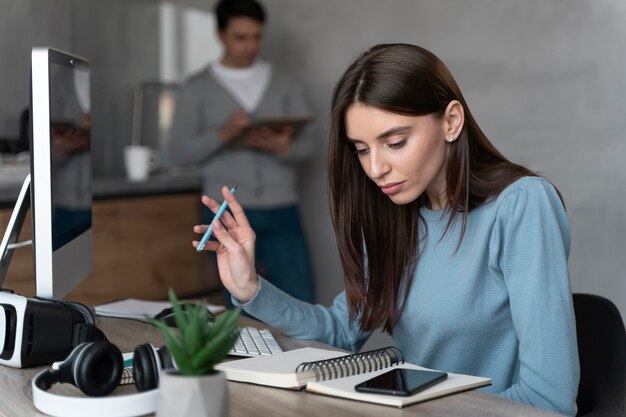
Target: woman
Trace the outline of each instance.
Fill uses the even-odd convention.
[[[548,182],[522,166],[511,163],[495,149],[478,126],[450,72],[436,56],[420,47],[402,44],[375,46],[353,62],[336,86],[332,102],[329,165],[332,216],[347,289],[337,297],[331,307],[303,303],[289,297],[258,276],[254,269],[254,235],[240,206],[226,188],[222,191],[234,214],[214,223],[217,240],[206,248],[217,252],[220,277],[228,290],[247,312],[292,337],[313,339],[357,351],[375,328],[384,327],[409,362],[445,371],[491,377],[494,383],[485,390],[509,399],[569,415],[575,415],[579,371],[574,318],[567,266],[569,231],[565,210],[557,190]],[[214,213],[220,205],[206,196],[203,201]],[[202,234],[207,226],[195,226],[195,231]]]

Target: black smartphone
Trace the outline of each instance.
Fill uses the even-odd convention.
[[[355,386],[355,390],[361,392],[374,393],[399,396],[409,396],[426,389],[446,379],[448,375],[444,372],[397,368],[363,382]]]

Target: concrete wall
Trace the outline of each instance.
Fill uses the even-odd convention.
[[[102,0],[0,0],[0,137],[17,137],[19,113],[22,109],[28,107],[29,97],[30,52],[33,46],[49,46],[78,54],[91,60],[94,170],[99,174],[121,173],[123,169],[122,158],[122,147],[130,143],[133,89],[142,80],[159,78],[159,32],[158,9],[153,0]]]
[[[30,52],[33,46],[39,46],[51,43],[67,50],[72,44],[73,27],[67,18],[71,9],[72,0],[57,0],[55,8],[43,7],[33,1],[22,1],[0,0],[0,137],[7,138],[16,138],[19,133],[19,120],[20,112],[29,106],[29,90]]]
[[[621,0],[584,1],[580,0],[522,1],[474,0],[470,2],[451,0],[426,1],[412,0],[353,0],[314,2],[295,2],[288,0],[265,0],[270,15],[265,55],[299,72],[306,84],[320,124],[320,143],[315,161],[304,169],[302,188],[306,225],[313,247],[320,299],[327,303],[342,286],[328,210],[325,169],[327,117],[330,95],[334,83],[351,60],[365,48],[380,42],[403,42],[416,43],[433,51],[447,63],[460,85],[474,115],[493,143],[511,159],[540,172],[554,182],[564,195],[572,228],[570,271],[574,291],[600,294],[614,301],[626,317],[626,140],[626,66],[624,42],[626,38],[626,3]]]
[[[302,196],[305,221],[314,260],[320,301],[328,303],[343,286],[328,208],[326,177],[326,141],[328,107],[332,87],[350,61],[365,48],[380,42],[413,42],[430,49],[446,62],[457,79],[478,122],[497,147],[511,159],[541,172],[555,183],[564,195],[572,227],[571,276],[574,291],[601,294],[613,300],[626,317],[626,174],[624,133],[626,126],[626,63],[623,42],[626,37],[626,3],[622,0],[536,0],[520,1],[474,0],[392,0],[385,2],[370,0],[317,1],[265,0],[269,17],[263,56],[298,73],[304,82],[317,117],[319,144],[314,160],[302,167]],[[55,45],[88,56],[94,65],[94,114],[100,105],[98,149],[100,170],[115,172],[121,171],[121,147],[130,140],[132,90],[139,81],[159,76],[158,7],[157,0],[30,0],[26,1],[0,0],[0,136],[13,133],[15,110],[27,105],[29,52],[32,45]],[[180,0],[175,3],[211,10],[213,0]]]

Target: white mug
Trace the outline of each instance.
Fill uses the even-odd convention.
[[[126,172],[129,180],[134,181],[142,181],[147,179],[150,172],[158,168],[161,161],[161,156],[159,151],[152,149],[147,146],[132,145],[126,147],[124,150],[124,157]]]

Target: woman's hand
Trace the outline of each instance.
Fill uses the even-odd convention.
[[[226,186],[221,191],[232,213],[225,211],[220,220],[213,221],[213,235],[218,241],[208,241],[203,249],[216,252],[220,279],[226,288],[239,302],[244,303],[253,298],[259,286],[255,266],[255,242],[256,236],[249,223],[242,208]],[[220,204],[207,196],[202,196],[202,203],[215,213],[219,210]],[[202,235],[207,229],[208,225],[195,225],[194,232]],[[199,241],[193,241],[193,246],[197,248]]]

